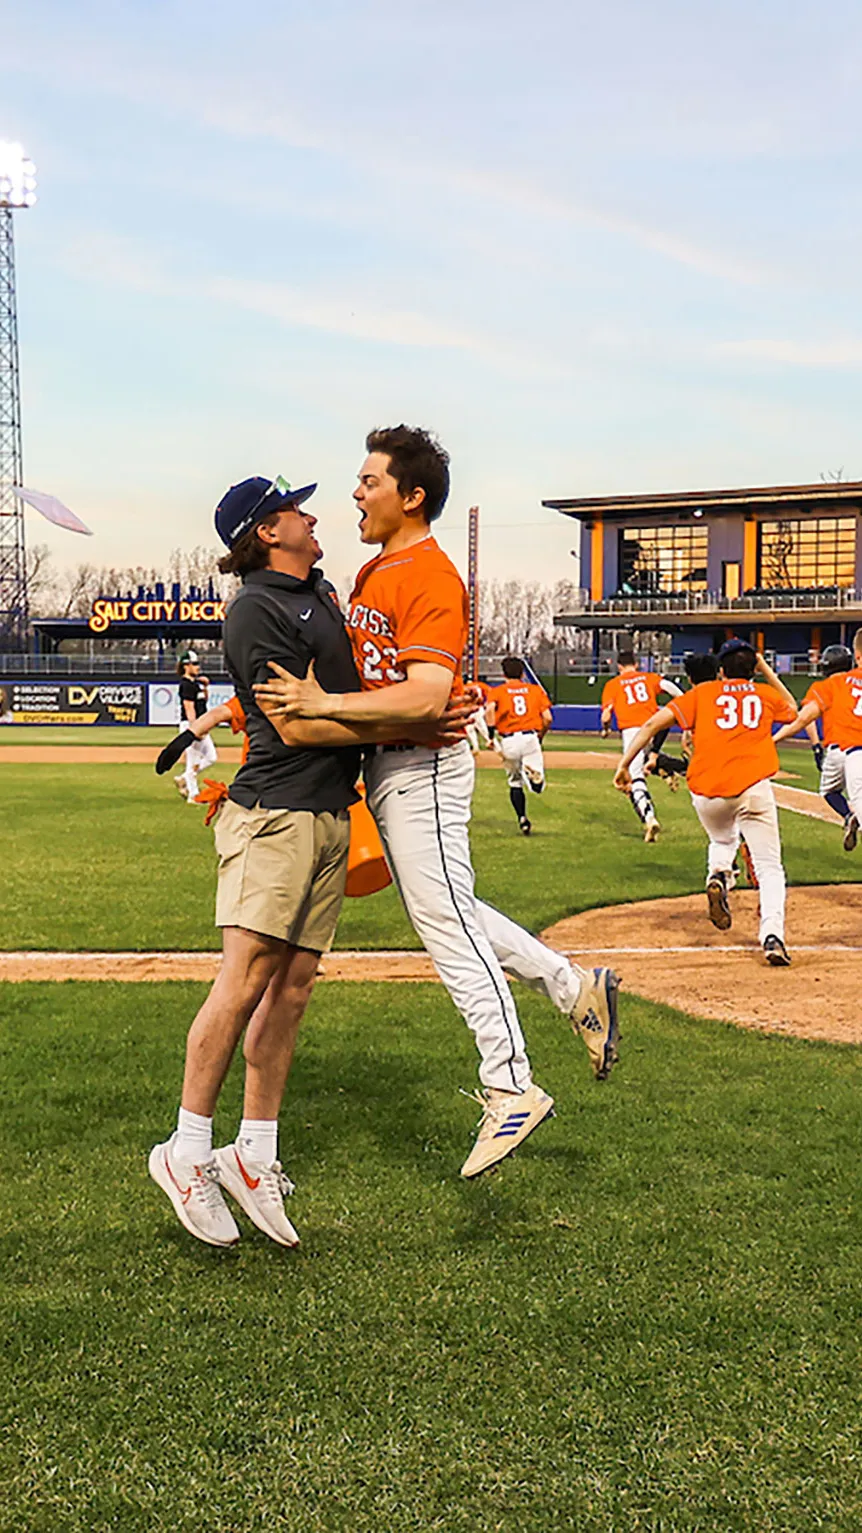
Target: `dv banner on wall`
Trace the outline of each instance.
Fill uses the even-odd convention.
[[[34,682],[13,682],[0,686],[0,725],[96,725],[145,724],[147,720],[147,686],[137,683],[104,683],[85,681],[56,683]]]

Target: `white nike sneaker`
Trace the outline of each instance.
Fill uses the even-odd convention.
[[[184,773],[174,777],[175,784],[181,797],[186,798],[188,797],[188,790],[185,778],[185,774]]]
[[[219,1178],[214,1159],[201,1165],[177,1159],[174,1153],[176,1132],[169,1141],[154,1146],[150,1153],[148,1165],[150,1176],[168,1196],[181,1223],[190,1233],[203,1242],[220,1247],[233,1245],[240,1239],[240,1232],[224,1200],[219,1185]]]
[[[496,1164],[520,1145],[532,1131],[553,1113],[554,1103],[552,1098],[535,1084],[531,1084],[522,1094],[492,1089],[461,1093],[482,1107],[482,1115],[474,1147],[461,1169],[461,1176],[469,1179],[477,1176]]]
[[[646,844],[653,844],[657,841],[660,831],[660,825],[654,813],[647,816],[644,822],[644,832],[643,839]]]
[[[285,1246],[294,1247],[300,1243],[299,1235],[285,1214],[283,1200],[294,1192],[294,1187],[277,1160],[269,1166],[248,1160],[234,1143],[214,1151],[214,1158],[221,1184],[239,1204],[255,1225],[273,1240]]]
[[[544,773],[536,769],[529,766],[525,763],[523,766],[523,771],[529,786],[535,792],[541,792],[545,784],[545,780]]]

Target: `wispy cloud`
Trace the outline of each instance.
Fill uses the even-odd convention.
[[[713,349],[713,354],[725,357],[745,358],[770,364],[775,364],[804,369],[826,370],[855,369],[862,367],[862,339],[849,337],[810,342],[772,338],[753,338],[721,343]]]
[[[213,274],[190,278],[167,269],[158,255],[129,240],[107,234],[91,233],[66,242],[56,260],[62,269],[78,279],[110,285],[163,298],[204,299],[263,316],[283,325],[304,327],[386,345],[457,350],[495,358],[499,351],[489,337],[451,325],[433,316],[412,311],[383,310],[328,294],[309,292],[284,284]]]
[[[50,79],[55,77],[98,95],[117,97],[189,121],[234,140],[276,144],[290,149],[317,151],[378,177],[383,175],[416,187],[417,181],[472,200],[481,224],[481,207],[502,206],[522,224],[543,220],[603,232],[669,261],[726,283],[756,286],[773,276],[764,266],[690,239],[681,231],[572,194],[550,192],[537,174],[495,171],[474,159],[454,159],[442,140],[431,149],[427,139],[402,145],[384,125],[370,129],[349,105],[347,113],[327,98],[324,112],[303,106],[295,93],[261,92],[259,76],[244,81],[242,59],[230,78],[137,52],[135,56],[107,41],[69,41],[61,48],[46,43],[37,56],[21,48],[12,50],[19,68]],[[447,226],[450,237],[457,234],[457,221]]]

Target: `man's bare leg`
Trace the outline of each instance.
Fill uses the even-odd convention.
[[[244,1043],[246,1070],[243,1118],[236,1141],[214,1152],[220,1182],[257,1226],[278,1243],[289,1247],[298,1244],[299,1236],[284,1212],[283,1199],[293,1188],[278,1159],[278,1115],[302,1017],[311,994],[320,960],[317,951],[288,947],[285,952],[249,1022]]]
[[[220,971],[188,1034],[181,1108],[188,1112],[206,1118],[212,1118],[218,1096],[240,1036],[290,950],[284,942],[237,927],[225,927],[223,931],[223,959]]]
[[[285,952],[249,1022],[244,1042],[246,1069],[243,1117],[252,1120],[277,1120],[289,1070],[291,1065],[300,1023],[312,992],[319,964],[319,953],[308,949],[288,947]]]

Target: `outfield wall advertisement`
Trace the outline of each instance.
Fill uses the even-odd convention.
[[[180,727],[179,691],[177,682],[152,683],[125,681],[101,681],[84,679],[75,681],[13,680],[0,683],[0,726],[32,725],[81,726],[154,724]],[[215,706],[225,702],[234,690],[229,683],[215,683],[209,689],[209,706]]]
[[[143,724],[147,723],[148,687],[141,683],[96,682],[84,680],[72,682],[13,682],[0,686],[0,723],[15,725],[90,725]]]

